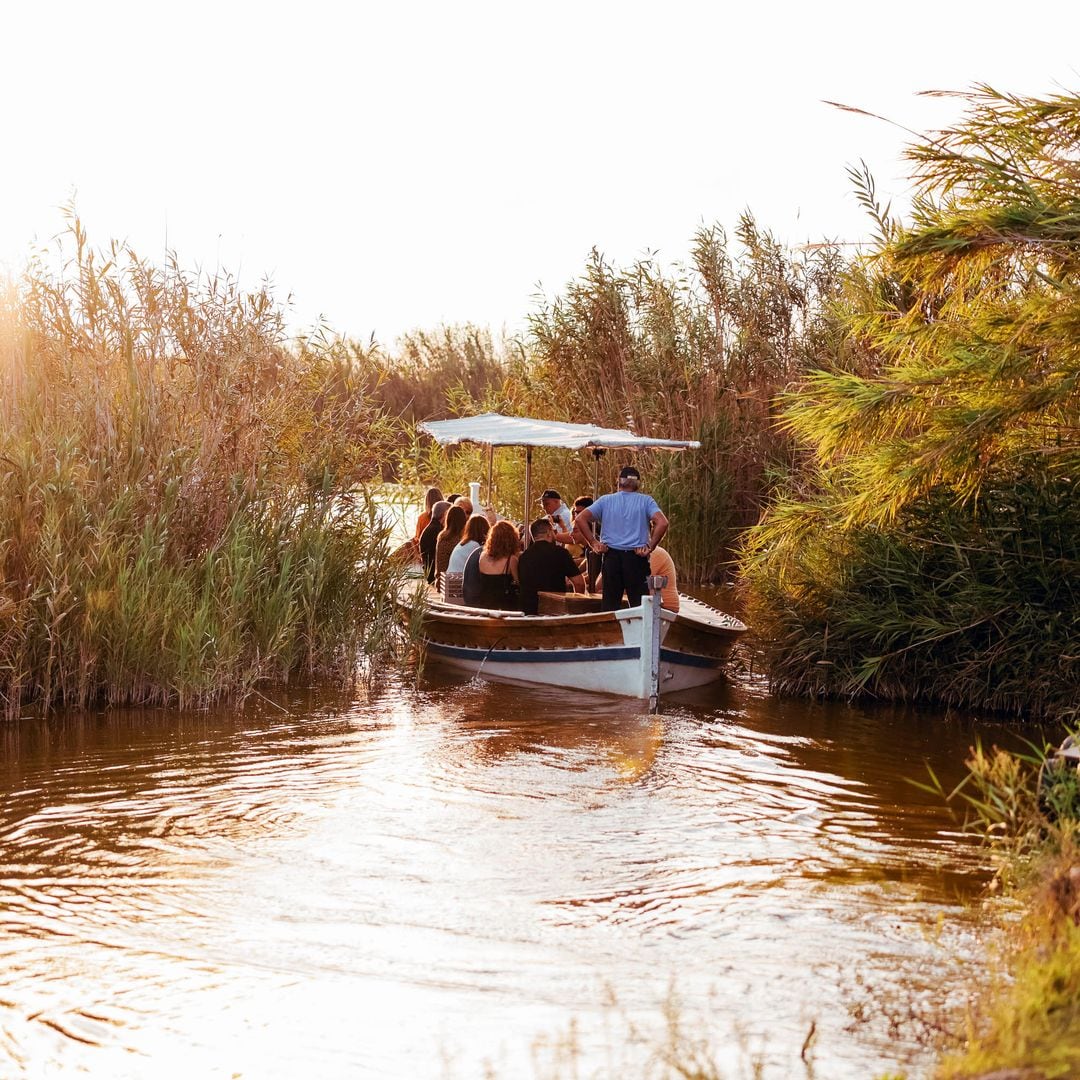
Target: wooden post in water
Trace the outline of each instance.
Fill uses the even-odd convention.
[[[647,580],[652,595],[643,596],[641,606],[642,618],[641,650],[643,685],[642,698],[647,697],[649,702],[649,713],[657,712],[659,701],[659,675],[662,620],[661,611],[661,591],[666,585],[668,579],[663,575],[650,576]]]

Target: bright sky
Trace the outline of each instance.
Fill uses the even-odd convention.
[[[958,2],[747,4],[589,0],[340,3],[184,0],[181,4],[40,1],[4,7],[5,39],[0,69],[6,154],[0,177],[0,259],[15,268],[63,227],[59,207],[72,197],[94,242],[125,238],[150,258],[174,247],[184,265],[228,268],[251,284],[268,275],[299,329],[323,315],[337,332],[388,342],[405,329],[462,321],[516,328],[539,287],[551,295],[579,271],[593,246],[622,263],[651,248],[670,261],[684,256],[693,231],[702,221],[732,225],[744,207],[792,244],[827,237],[856,240],[868,230],[845,175],[845,166],[866,159],[883,193],[902,200],[906,187],[899,151],[908,136],[890,125],[831,109],[823,98],[857,105],[923,131],[955,118],[959,103],[915,97],[923,89],[963,89],[980,80],[1005,90],[1039,93],[1080,88],[1080,3],[1050,1],[1019,15],[1015,4]],[[1032,36],[1014,32],[1038,17]]]

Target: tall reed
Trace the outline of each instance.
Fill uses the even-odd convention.
[[[827,245],[792,254],[746,215],[731,242],[720,227],[702,228],[694,239],[690,265],[667,267],[651,256],[620,269],[594,251],[581,274],[553,298],[541,298],[529,317],[529,332],[502,350],[499,365],[461,364],[462,346],[442,342],[438,351],[409,347],[404,355],[383,357],[385,381],[399,401],[426,402],[427,418],[490,411],[624,427],[644,436],[698,438],[703,449],[686,455],[643,457],[647,488],[655,494],[673,523],[667,540],[685,581],[716,579],[728,571],[732,545],[740,530],[755,522],[776,479],[791,466],[792,442],[775,424],[773,397],[812,365],[833,365],[837,321],[832,309],[844,263],[836,249]],[[464,446],[444,453],[420,437],[408,448],[403,476],[418,485],[438,480],[445,490],[487,476],[484,453]],[[534,452],[534,492],[553,486],[569,497],[593,492],[594,461],[590,456]],[[523,454],[500,450],[495,461],[495,504],[501,512],[529,516],[523,504]],[[600,491],[611,491],[619,465],[631,455],[606,455],[600,470]],[[421,390],[421,382],[441,388],[441,399],[431,400]]]
[[[701,228],[694,238],[690,265],[665,268],[652,256],[620,270],[594,252],[581,276],[531,314],[526,393],[543,414],[571,420],[586,419],[652,436],[699,439],[702,449],[682,455],[657,454],[644,462],[648,485],[673,523],[667,542],[686,581],[713,579],[724,573],[738,532],[757,520],[777,474],[788,469],[792,442],[776,428],[773,399],[811,365],[825,363],[835,322],[830,305],[838,291],[843,262],[836,249],[826,245],[804,252],[790,253],[748,215],[741,220],[733,244],[720,227]],[[618,463],[609,460],[603,489],[610,490]]]
[[[27,705],[85,707],[97,703],[206,702],[252,689],[262,679],[355,671],[361,648],[386,645],[392,613],[387,600],[394,586],[386,529],[360,486],[377,472],[397,432],[358,387],[354,373],[334,355],[308,349],[302,356],[287,347],[281,312],[266,289],[247,294],[228,276],[201,278],[183,272],[174,259],[159,268],[118,243],[100,253],[90,246],[78,218],[72,219],[60,270],[36,264],[3,294],[0,315],[0,711],[11,718]]]

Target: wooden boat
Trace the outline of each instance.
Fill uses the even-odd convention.
[[[653,595],[644,597],[638,608],[601,612],[599,595],[541,593],[539,615],[471,608],[446,601],[422,579],[403,590],[399,601],[406,615],[420,614],[420,634],[428,654],[462,670],[497,679],[610,693],[647,700],[654,709],[660,695],[703,685],[722,677],[724,661],[747,628],[736,618],[682,594],[678,613],[662,609],[659,590],[667,579],[652,578]],[[445,446],[471,441],[488,447],[488,501],[491,497],[492,451],[497,446],[520,446],[526,449],[524,521],[530,520],[532,449],[537,446],[592,451],[596,486],[600,456],[610,449],[681,451],[699,446],[695,441],[643,438],[628,431],[491,414],[474,417],[421,424],[421,428]]]
[[[599,595],[541,593],[541,613],[532,617],[516,611],[478,609],[445,602],[433,587],[424,582],[402,593],[402,605],[410,611],[423,607],[421,634],[428,655],[458,669],[503,681],[534,683],[627,696],[655,702],[660,695],[703,685],[722,677],[724,661],[747,628],[741,621],[694,598],[681,595],[678,613],[661,608],[659,595],[647,596],[639,608],[602,612]]]

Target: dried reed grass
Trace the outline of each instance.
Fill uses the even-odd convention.
[[[183,272],[174,259],[159,268],[118,243],[100,253],[91,247],[79,220],[72,216],[59,271],[35,263],[0,299],[0,605],[5,615],[0,637],[0,712],[11,718],[30,702],[43,707],[173,701],[192,706],[249,690],[262,679],[354,671],[360,646],[385,646],[391,618],[386,529],[357,486],[377,472],[397,432],[363,393],[351,368],[336,354],[309,349],[299,356],[286,346],[282,314],[266,289],[247,294],[228,276],[201,278]]]

